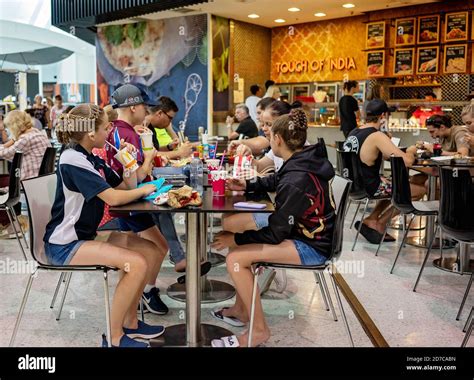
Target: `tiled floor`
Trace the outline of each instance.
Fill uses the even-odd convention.
[[[346,221],[344,250],[339,270],[376,324],[390,346],[459,346],[464,336],[462,329],[474,299],[471,293],[460,321],[454,320],[469,278],[441,271],[428,264],[416,294],[411,291],[421,264],[425,251],[409,246],[405,249],[393,274],[389,273],[398,245],[394,243],[384,244],[378,257],[373,256],[377,246],[369,245],[361,236],[355,251],[350,250],[355,234]],[[74,274],[60,321],[56,321],[55,312],[49,307],[59,274],[41,273],[34,282],[16,342],[16,346],[98,346],[104,327],[103,288],[101,274]],[[288,286],[284,294],[277,293],[273,288],[264,296],[264,308],[273,334],[266,346],[313,346],[317,347],[348,346],[348,340],[342,321],[334,322],[331,313],[324,310],[320,292],[311,273],[301,272],[288,272]],[[27,280],[27,275],[14,273],[12,265],[22,259],[16,240],[0,240],[0,306],[0,346],[7,346]],[[167,326],[183,322],[180,318],[185,305],[164,296],[164,301],[170,306],[170,314],[162,317],[147,315],[147,321]],[[344,304],[356,346],[370,347],[371,343],[346,303]],[[167,259],[157,282],[163,292],[178,277]],[[216,306],[228,305],[231,301],[218,304],[207,304],[202,306],[202,321],[221,325],[237,333],[243,329],[230,327],[215,320],[210,316],[209,311]],[[224,265],[212,269],[209,278],[230,281]],[[110,286],[112,290],[116,280],[113,274]],[[474,347],[474,337],[469,345]]]

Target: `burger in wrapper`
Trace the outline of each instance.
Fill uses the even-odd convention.
[[[202,199],[198,192],[193,190],[190,186],[184,186],[180,188],[175,190],[171,190],[167,193],[169,198],[167,204],[173,208],[182,208],[188,206],[200,206],[202,203]]]

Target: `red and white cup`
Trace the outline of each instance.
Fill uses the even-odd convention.
[[[215,170],[210,172],[211,176],[212,186],[213,195],[216,196],[224,196],[225,194],[225,185],[227,174],[228,173],[224,170]]]
[[[220,164],[220,160],[218,159],[208,159],[207,158],[206,163],[208,170],[208,181],[211,182],[212,180],[211,175],[211,171],[215,171],[219,169]]]

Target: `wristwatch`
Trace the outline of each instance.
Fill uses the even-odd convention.
[[[170,147],[170,143],[166,145],[168,146],[167,147],[168,151],[173,151],[173,149],[174,148]]]

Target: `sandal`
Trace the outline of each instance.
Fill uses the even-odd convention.
[[[211,311],[211,315],[215,318],[219,320],[227,323],[235,327],[242,327],[246,325],[245,323],[234,317],[226,316],[223,315],[223,311],[230,308],[226,307],[223,307],[225,308],[218,308]]]
[[[215,339],[211,341],[211,345],[212,347],[223,348],[233,348],[240,347],[240,345],[237,336],[233,335],[229,336],[218,339]]]

